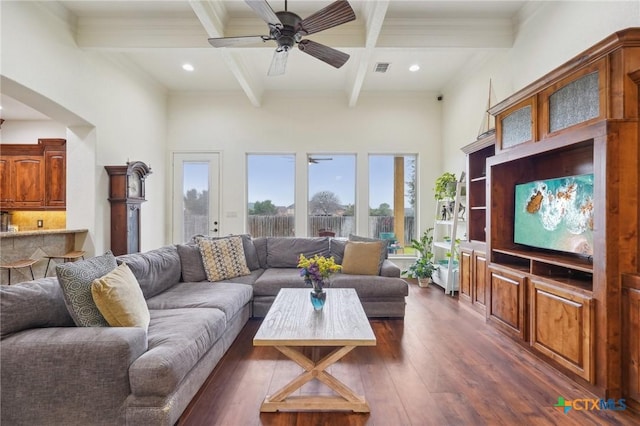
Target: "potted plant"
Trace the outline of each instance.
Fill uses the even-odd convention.
[[[437,201],[449,198],[450,199],[455,198],[457,180],[456,175],[450,172],[445,172],[435,180],[434,196]]]
[[[432,250],[433,236],[432,237],[433,228],[426,229],[419,240],[413,239],[410,247],[416,250],[419,256],[413,264],[406,270],[401,272],[411,278],[416,278],[420,287],[426,287],[429,285],[432,275],[436,268],[436,266],[433,262],[434,255]]]

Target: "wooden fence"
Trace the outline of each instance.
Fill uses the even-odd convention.
[[[268,236],[295,236],[295,225],[293,216],[266,216],[252,215],[248,217],[248,231],[253,237]],[[351,234],[355,233],[355,224],[353,216],[311,216],[308,218],[309,236],[318,236],[320,229],[328,230],[334,232],[336,237],[347,237]],[[369,216],[369,235],[378,238],[381,232],[393,232],[394,228],[394,216]],[[414,217],[405,217],[405,232],[404,241],[399,242],[404,245],[408,244],[412,239],[416,238]]]
[[[280,236],[291,237],[295,236],[295,223],[294,216],[272,216],[250,215],[248,219],[247,231],[254,237],[271,236]],[[351,234],[355,234],[355,218],[351,216],[309,216],[308,221],[309,231],[308,235],[313,236],[319,235],[319,231],[323,229],[335,232],[335,236],[347,238]],[[208,216],[189,214],[185,213],[184,232],[185,238],[189,239],[194,235],[208,235]],[[368,236],[379,237],[381,232],[394,232],[394,216],[369,216]],[[404,225],[405,229],[404,241],[399,240],[401,245],[408,245],[412,239],[416,238],[414,217],[405,217]]]

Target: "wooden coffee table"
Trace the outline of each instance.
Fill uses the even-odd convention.
[[[358,346],[376,346],[376,339],[355,290],[350,288],[338,289],[327,289],[327,299],[323,311],[314,311],[309,298],[310,289],[285,289],[280,291],[262,323],[253,340],[254,346],[272,346],[302,367],[305,371],[275,393],[267,396],[261,406],[261,412],[274,412],[279,410],[300,411],[307,410],[320,411],[347,410],[357,412],[370,412],[369,407],[363,396],[358,396],[347,386],[325,370]],[[289,396],[295,391],[313,379],[317,379],[333,390],[337,395],[315,395]],[[302,347],[338,347],[321,359],[316,361],[303,354]]]

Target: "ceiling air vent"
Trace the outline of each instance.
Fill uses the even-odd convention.
[[[380,63],[376,63],[375,67],[374,72],[379,73],[386,73],[390,65],[390,63],[378,62]]]

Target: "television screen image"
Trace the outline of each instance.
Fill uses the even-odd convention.
[[[515,185],[514,243],[540,248],[593,256],[593,174],[581,175],[535,181]]]

